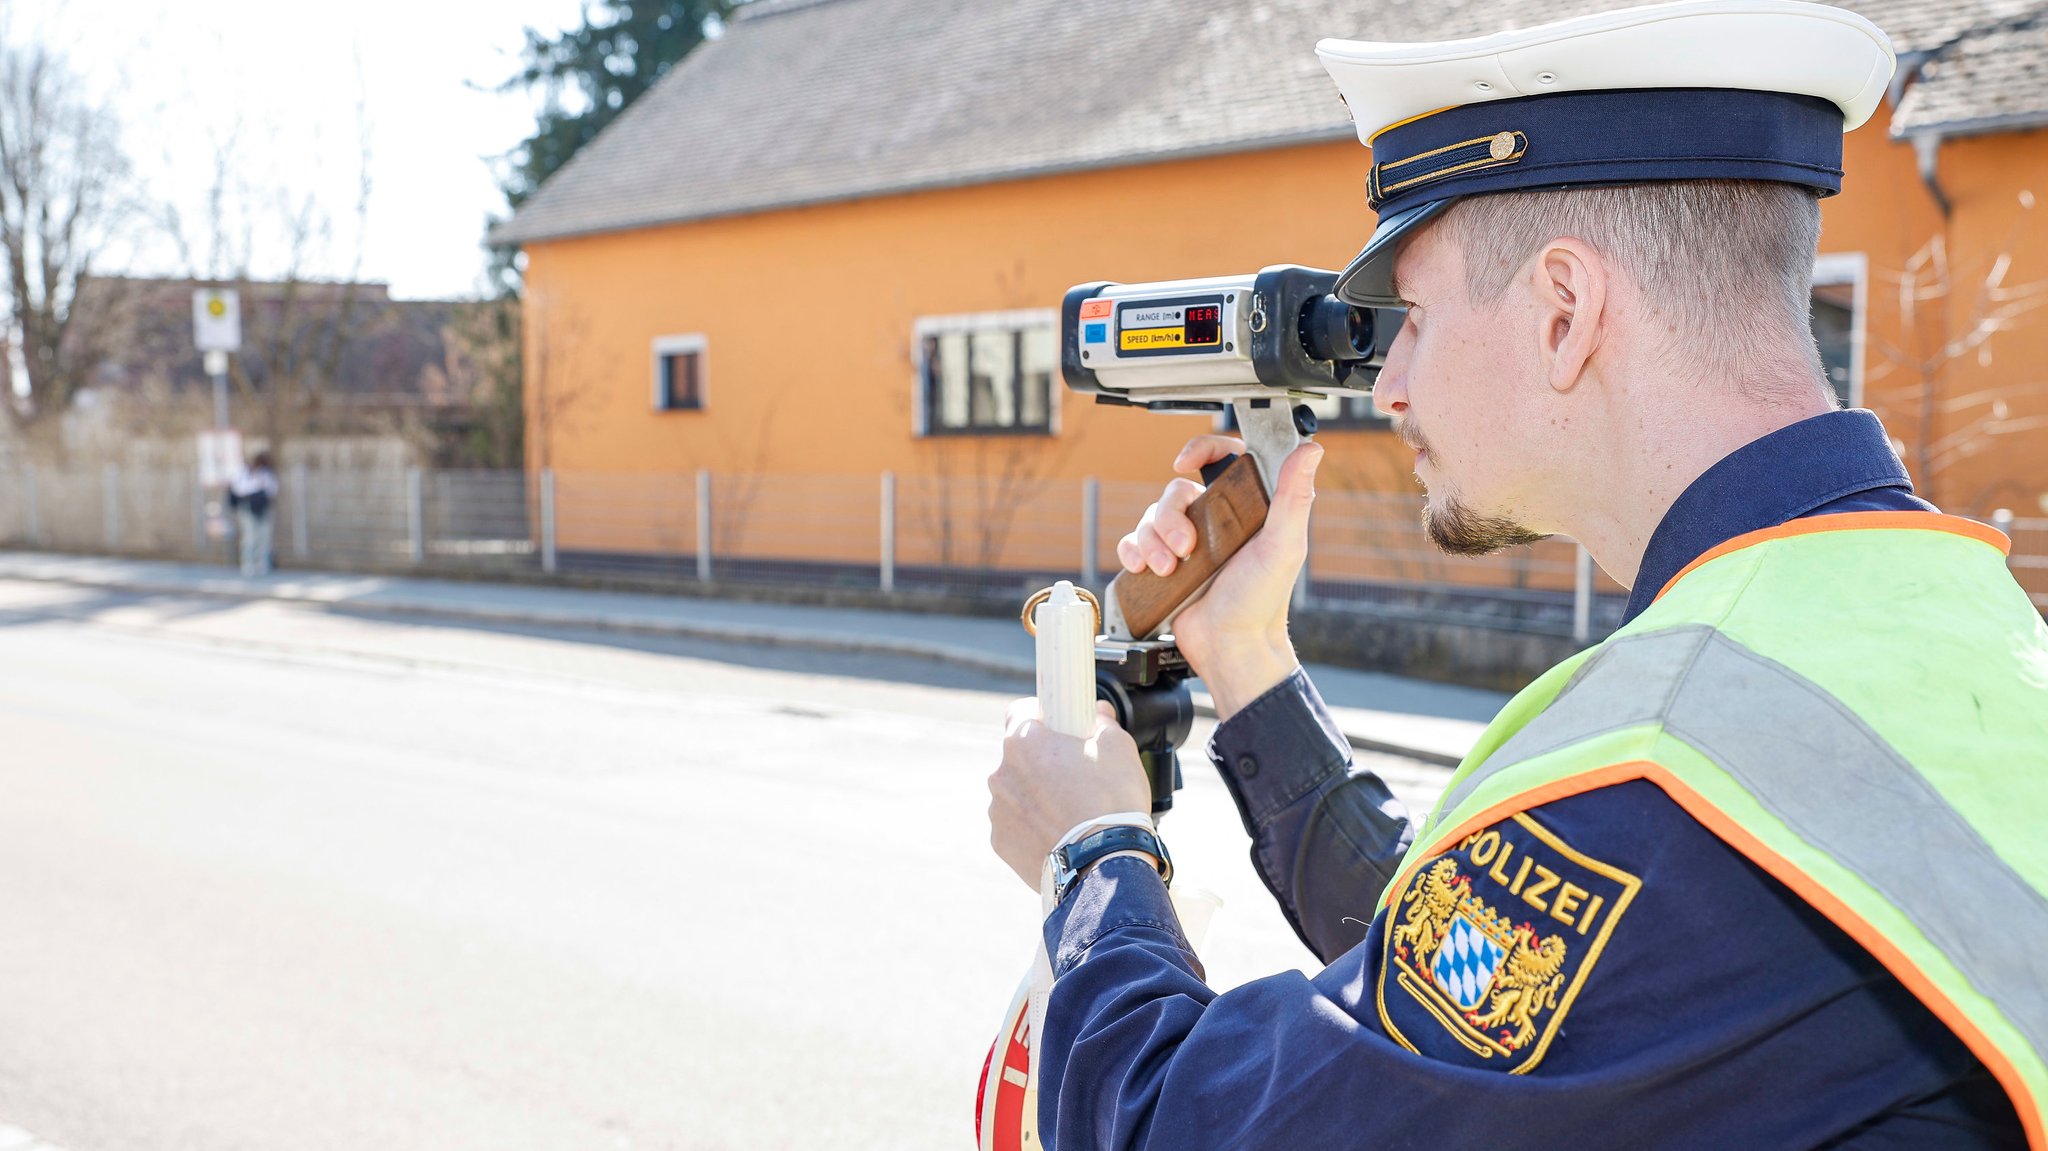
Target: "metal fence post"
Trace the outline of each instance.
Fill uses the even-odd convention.
[[[23,464],[23,471],[27,502],[28,534],[31,544],[40,548],[43,542],[39,498],[39,490],[36,470],[34,464]]]
[[[1098,540],[1099,536],[1099,481],[1093,476],[1082,479],[1082,528],[1081,575],[1084,586],[1093,587],[1098,584],[1099,574]]]
[[[1584,644],[1590,639],[1593,578],[1592,556],[1580,543],[1576,548],[1574,598],[1572,636],[1574,642]]]
[[[195,466],[192,482],[194,518],[193,522],[194,534],[193,538],[195,555],[202,556],[206,553],[207,500],[205,487],[200,481],[198,470]]]
[[[896,482],[893,472],[886,471],[881,474],[880,505],[880,590],[886,593],[895,591],[896,521]]]
[[[712,577],[712,479],[709,469],[700,469],[697,474],[696,510],[697,530],[697,572],[700,582],[709,582]]]
[[[552,468],[543,469],[541,476],[541,560],[543,573],[553,574],[557,571],[556,541],[556,478]]]
[[[119,465],[108,462],[103,468],[103,494],[106,546],[111,550],[118,550],[121,531],[119,504]]]
[[[304,463],[296,463],[292,467],[293,553],[296,559],[307,559],[310,553],[310,536],[308,488],[309,470]]]
[[[423,498],[423,470],[417,467],[411,467],[406,470],[407,494],[407,520],[411,563],[417,567],[425,563],[426,551]]]

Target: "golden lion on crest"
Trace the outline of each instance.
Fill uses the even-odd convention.
[[[1425,871],[1404,895],[1403,900],[1408,906],[1405,922],[1392,928],[1395,946],[1408,945],[1419,962],[1427,962],[1426,956],[1433,953],[1457,908],[1459,897],[1458,870],[1453,860],[1445,857]]]
[[[1485,1012],[1473,1015],[1471,1022],[1483,1029],[1512,1023],[1516,1033],[1502,1044],[1512,1051],[1526,1045],[1536,1034],[1535,1016],[1543,1010],[1554,1008],[1564,981],[1561,970],[1567,954],[1563,938],[1553,935],[1538,941],[1529,925],[1515,928],[1515,946],[1504,959],[1494,979]]]
[[[1566,941],[1558,935],[1540,936],[1526,923],[1513,927],[1510,936],[1507,921],[1471,892],[1470,881],[1461,876],[1454,860],[1444,857],[1419,874],[1401,898],[1405,909],[1403,921],[1391,929],[1390,940],[1396,947],[1407,946],[1416,972],[1427,972],[1455,917],[1462,911],[1503,946],[1504,953],[1490,976],[1482,1005],[1462,1016],[1478,1033],[1505,1027],[1514,1029],[1508,1038],[1488,1033],[1486,1038],[1508,1053],[1518,1050],[1535,1038],[1539,1014],[1556,1008],[1565,980],[1561,971],[1568,957]]]

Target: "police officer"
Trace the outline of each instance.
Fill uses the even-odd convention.
[[[1522,691],[1482,737],[1432,814],[1414,822],[1350,754],[1288,644],[1285,607],[1304,553],[1318,445],[1289,457],[1265,527],[1175,627],[1222,720],[1209,750],[1251,834],[1253,863],[1325,969],[1212,992],[1174,920],[1150,829],[1103,834],[1148,800],[1133,746],[1107,722],[1087,742],[1049,733],[1022,700],[991,783],[992,843],[1030,884],[1056,844],[1079,873],[1043,927],[1056,976],[1037,1053],[1043,1139],[1053,1148],[1445,1147],[2048,1148],[2048,838],[2048,629],[2004,568],[2002,535],[1920,501],[1874,415],[1834,409],[1807,323],[1821,197],[1839,190],[1843,134],[1874,112],[1895,64],[1884,34],[1851,12],[1786,0],[1687,0],[1451,44],[1319,44],[1371,153],[1377,231],[1337,288],[1351,302],[1410,309],[1375,390],[1429,491],[1425,528],[1441,548],[1472,555],[1557,532],[1578,539],[1631,594],[1623,628]],[[1167,571],[1192,549],[1191,482],[1177,480],[1118,551],[1127,569]],[[1190,472],[1230,447],[1205,436],[1176,461]]]

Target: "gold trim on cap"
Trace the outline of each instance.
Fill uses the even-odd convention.
[[[1405,158],[1375,165],[1371,171],[1368,188],[1369,198],[1375,208],[1393,194],[1405,189],[1465,172],[1516,163],[1527,153],[1528,141],[1526,134],[1517,130],[1507,130],[1490,135],[1453,143]],[[1486,152],[1476,158],[1418,174],[1389,184],[1381,182],[1383,177],[1394,170],[1451,153],[1483,146]]]
[[[1381,135],[1387,132],[1416,122],[1463,105],[1451,105],[1418,114],[1385,126],[1373,132],[1367,139],[1368,148]],[[1348,108],[1348,99],[1346,103]]]

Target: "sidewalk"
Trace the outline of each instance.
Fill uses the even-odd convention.
[[[552,587],[286,570],[254,581],[215,566],[22,552],[0,552],[0,578],[45,581],[139,592],[278,600],[354,610],[498,623],[570,627],[829,650],[907,655],[1028,678],[1034,674],[1034,642],[1014,620],[705,599]],[[1448,766],[1456,764],[1508,697],[1501,693],[1321,665],[1308,669],[1353,746]],[[1214,716],[1207,694],[1195,691],[1198,713]]]

